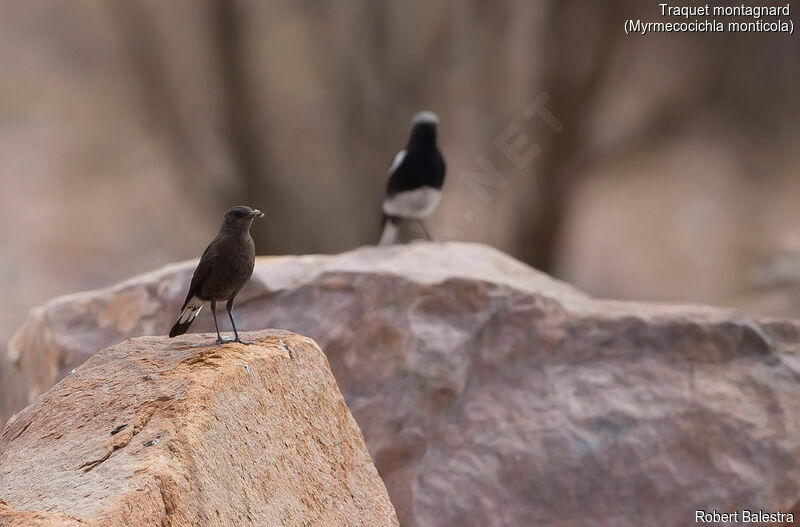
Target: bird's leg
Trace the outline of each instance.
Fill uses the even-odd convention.
[[[217,335],[217,339],[216,343],[221,344],[225,342],[222,338],[219,330],[216,315],[216,304],[215,300],[211,300],[210,305]]]
[[[422,220],[417,220],[426,236],[429,241],[435,241],[433,237],[431,236]]]
[[[233,328],[235,337],[233,341],[246,345],[252,344],[250,342],[242,341],[239,336],[235,324],[232,314],[233,306],[234,299],[232,298],[227,301],[226,306],[227,311]]]

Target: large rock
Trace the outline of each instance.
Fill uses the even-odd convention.
[[[735,312],[695,306],[667,306],[595,300],[494,250],[480,245],[419,243],[389,248],[363,248],[343,255],[259,258],[253,279],[241,296],[237,319],[243,328],[282,327],[313,337],[323,347],[346,400],[362,431],[404,527],[549,525],[685,525],[694,521],[695,509],[733,510],[744,506],[785,511],[800,497],[800,361],[794,350],[800,331],[796,322],[751,320]],[[35,311],[10,345],[4,373],[19,406],[85,358],[89,352],[135,334],[165,333],[174,320],[194,264],[188,261],[133,279],[112,288],[58,299]],[[211,330],[211,316],[205,311],[194,330]]]
[[[82,520],[62,513],[47,513],[39,511],[21,511],[13,509],[4,501],[0,498],[0,524],[4,527],[86,527],[89,525]]]
[[[78,526],[302,526],[317,525],[398,526],[386,489],[372,463],[359,430],[347,408],[320,349],[311,340],[280,330],[248,334],[254,345],[214,344],[214,337],[193,335],[173,340],[160,337],[139,337],[99,352],[7,423],[0,440],[0,525]]]

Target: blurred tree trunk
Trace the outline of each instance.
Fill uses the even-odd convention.
[[[380,201],[385,181],[382,177],[386,154],[380,147],[386,140],[380,136],[399,124],[392,110],[404,105],[389,79],[386,65],[391,63],[390,57],[389,28],[390,21],[385,2],[355,2],[336,3],[337,45],[334,75],[339,78],[334,103],[338,120],[339,131],[337,135],[339,158],[339,172],[354,185],[356,179],[362,182],[357,188],[368,189],[369,202],[376,203],[373,209],[358,205],[354,199],[352,211],[361,215],[358,228],[362,230],[361,237],[371,243],[377,240],[380,223]],[[391,99],[392,105],[386,104]]]
[[[585,147],[582,136],[593,114],[597,93],[603,81],[616,45],[619,30],[614,23],[618,12],[607,4],[590,5],[574,0],[558,0],[551,3],[550,33],[545,40],[544,61],[540,87],[549,97],[545,106],[563,126],[560,130],[554,129],[544,120],[535,116],[531,118],[536,143],[542,148],[532,164],[532,192],[525,194],[527,205],[518,207],[517,256],[536,268],[552,274],[556,272],[555,263],[561,237],[578,172],[570,167],[569,161]],[[593,28],[585,27],[588,20],[592,20]]]
[[[336,46],[335,59],[331,64],[319,66],[327,70],[329,78],[338,78],[332,101],[338,118],[339,170],[345,188],[353,189],[350,209],[357,218],[353,228],[359,231],[358,238],[366,243],[375,243],[380,235],[381,210],[380,205],[386,183],[386,173],[396,152],[405,146],[412,117],[416,112],[427,108],[421,106],[429,93],[435,93],[435,75],[419,75],[419,65],[424,64],[431,70],[441,67],[447,56],[447,47],[439,41],[446,35],[447,9],[429,10],[426,26],[419,26],[419,21],[396,3],[369,0],[330,3]],[[414,42],[409,42],[406,36],[414,34]],[[365,200],[375,206],[364,206]]]
[[[268,212],[277,201],[275,191],[270,184],[273,171],[269,163],[268,138],[258,119],[264,115],[265,97],[255,97],[255,81],[249,73],[254,66],[249,46],[246,5],[238,0],[209,0],[203,4],[206,10],[186,12],[186,16],[206,16],[203,36],[209,43],[211,68],[201,81],[217,87],[219,98],[219,114],[211,107],[201,115],[181,116],[180,90],[189,88],[187,79],[176,78],[176,69],[164,47],[165,41],[154,19],[158,5],[139,1],[115,0],[108,5],[122,37],[122,46],[128,57],[140,97],[140,104],[146,125],[162,140],[174,166],[173,172],[180,180],[181,187],[203,206],[211,206],[217,215],[233,204],[245,204],[263,208]],[[218,120],[222,123],[221,151],[226,152],[228,170],[212,170],[204,161],[204,153],[195,143],[192,132],[194,127],[209,125]],[[260,252],[271,252],[281,247],[281,233],[275,222],[265,222],[252,232]]]
[[[259,125],[259,117],[265,114],[265,97],[256,100],[254,92],[254,81],[248,73],[254,66],[247,39],[247,19],[245,9],[238,0],[211,0],[209,29],[218,64],[221,91],[223,119],[228,148],[236,179],[240,183],[234,195],[236,204],[245,204],[262,208],[268,214],[276,203],[281,203],[271,185],[272,168],[269,164],[268,138],[264,127]],[[281,232],[278,225],[268,219],[265,224],[251,231],[260,253],[272,252],[281,247]]]
[[[555,131],[539,118],[533,125],[536,129],[533,135],[542,150],[532,165],[532,191],[524,195],[524,203],[516,208],[519,212],[515,255],[538,269],[556,275],[559,246],[574,191],[581,178],[593,167],[649,150],[674,137],[704,110],[708,111],[724,102],[724,77],[709,76],[707,71],[694,77],[686,90],[679,90],[654,105],[642,126],[630,135],[622,137],[598,150],[593,150],[585,137],[596,112],[600,93],[620,44],[625,37],[618,26],[626,16],[633,16],[641,6],[635,3],[615,5],[568,0],[551,2],[550,34],[545,38],[544,63],[540,90],[551,96],[546,107],[563,125],[562,131]],[[718,43],[714,34],[692,36],[693,40],[706,39],[705,47],[716,64],[726,64],[725,69],[735,69],[731,61],[737,55]]]
[[[210,204],[210,196],[222,191],[215,183],[213,176],[203,162],[178,110],[177,95],[170,84],[169,65],[164,63],[162,43],[153,14],[147,4],[139,1],[113,0],[106,5],[119,33],[122,51],[129,66],[139,99],[138,104],[144,127],[152,131],[153,135],[163,142],[173,166],[173,172],[182,179],[182,188],[194,198]]]

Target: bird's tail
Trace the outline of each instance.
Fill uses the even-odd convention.
[[[391,245],[396,243],[399,241],[400,229],[399,230],[401,218],[384,214],[383,217],[383,228],[382,235],[378,243],[379,246]]]
[[[186,301],[182,309],[178,319],[171,329],[169,335],[170,338],[186,333],[189,328],[199,313],[203,305],[203,302],[195,296]]]

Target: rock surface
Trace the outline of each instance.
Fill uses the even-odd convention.
[[[59,513],[47,513],[39,511],[19,511],[12,508],[4,501],[0,499],[0,526],[7,527],[87,527],[89,524],[77,518],[72,517],[68,515]]]
[[[319,525],[398,526],[385,488],[367,452],[362,435],[347,408],[320,349],[311,340],[285,331],[268,330],[247,335],[254,345],[215,344],[212,335],[191,335],[172,340],[140,336],[99,352],[7,423],[0,440],[0,525],[83,526],[208,526]]]
[[[545,525],[682,526],[693,522],[695,508],[730,510],[745,507],[787,511],[800,495],[800,360],[794,346],[800,335],[798,322],[750,319],[732,311],[695,306],[669,306],[595,300],[490,248],[478,245],[418,243],[388,248],[363,248],[342,255],[259,258],[253,279],[240,296],[237,320],[242,328],[282,327],[313,337],[325,351],[338,384],[359,425],[404,527]],[[166,332],[175,317],[195,263],[187,261],[128,281],[112,288],[57,299],[35,310],[10,345],[3,374],[17,407],[86,358],[90,352],[133,335]],[[193,331],[213,328],[207,310]]]

